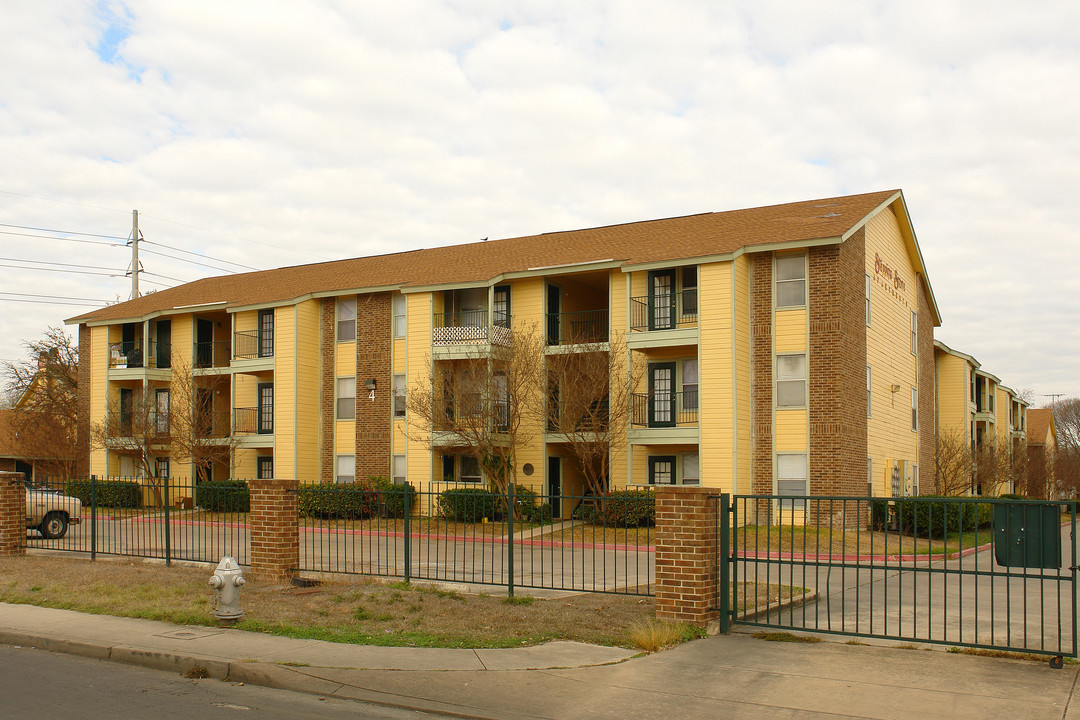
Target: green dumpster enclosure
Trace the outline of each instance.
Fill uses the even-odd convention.
[[[999,565],[1010,567],[1039,568],[1061,568],[1061,525],[1059,508],[1055,505],[1012,503],[1003,503],[994,506],[994,519],[995,559]]]

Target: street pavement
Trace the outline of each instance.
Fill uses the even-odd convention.
[[[935,649],[904,649],[894,646],[767,642],[742,633],[710,637],[647,656],[629,650],[564,642],[517,649],[431,649],[358,646],[272,636],[223,628],[177,626],[154,621],[91,615],[32,606],[0,604],[0,644],[33,647],[180,672],[202,667],[210,677],[308,693],[327,698],[354,699],[417,710],[480,718],[684,718],[985,718],[990,717],[1080,719],[1080,704],[1074,701],[1080,666],[1071,663],[1056,671],[1045,662],[952,654]]]

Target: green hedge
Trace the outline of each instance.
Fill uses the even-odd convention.
[[[585,522],[610,527],[650,527],[655,525],[655,496],[652,490],[625,489],[613,491],[603,496],[587,499],[580,505],[578,511]]]
[[[196,506],[205,510],[215,512],[249,512],[250,504],[250,493],[244,480],[234,480],[207,481],[197,484],[194,493],[194,502]]]
[[[370,477],[368,483],[378,494],[379,515],[386,518],[404,518],[406,507],[412,509],[417,507],[417,491],[410,483],[399,484],[380,476]]]
[[[539,493],[529,488],[515,487],[515,518],[521,521],[536,524],[543,524],[552,522],[552,511],[549,503],[541,502]]]
[[[131,481],[120,481],[98,480],[94,484],[94,493],[96,501],[98,507],[123,508],[138,508],[142,505],[139,484]],[[64,494],[78,498],[87,509],[91,506],[91,481],[87,479],[69,480],[65,483]]]
[[[901,531],[919,536],[934,539],[942,539],[949,533],[974,530],[979,519],[979,503],[960,501],[955,497],[931,496],[924,495],[915,500],[897,499],[896,504]],[[932,498],[942,498],[937,501]]]
[[[409,508],[416,508],[416,489],[409,484],[400,485],[381,477],[372,477],[363,483],[302,485],[298,491],[298,507],[300,515],[326,519],[365,519],[373,517],[398,518],[404,517],[407,499]]]
[[[883,531],[887,529],[890,515],[889,510],[890,500],[876,499],[870,501],[870,516],[871,530],[878,531]]]
[[[442,517],[459,522],[480,522],[485,518],[491,521],[501,520],[503,516],[504,499],[501,495],[482,488],[455,488],[446,490],[439,494],[437,503],[439,512]]]

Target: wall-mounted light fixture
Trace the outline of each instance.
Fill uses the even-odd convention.
[[[376,390],[376,379],[372,378],[367,380],[366,379],[365,387],[369,390]]]
[[[900,391],[901,387],[899,384],[893,384],[891,387],[891,392],[895,393]]]

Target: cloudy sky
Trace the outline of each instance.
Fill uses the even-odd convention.
[[[0,22],[0,361],[23,357],[22,342],[97,304],[129,297],[131,210],[140,211],[145,291],[215,274],[496,238],[897,188],[903,188],[944,321],[937,338],[973,356],[1015,390],[1031,389],[1036,406],[1054,392],[1080,397],[1080,255],[1075,238],[1080,222],[1080,2],[850,2],[497,0],[83,2],[4,2]]]

